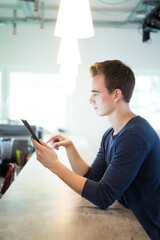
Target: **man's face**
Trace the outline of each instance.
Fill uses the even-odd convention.
[[[115,98],[115,93],[109,93],[105,85],[104,76],[103,74],[100,74],[93,77],[92,82],[92,91],[91,89],[92,94],[89,100],[92,104],[98,115],[102,116],[109,115],[114,111],[116,105]]]

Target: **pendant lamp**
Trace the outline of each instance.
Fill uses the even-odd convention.
[[[70,64],[79,64],[81,63],[81,59],[78,44],[78,40],[74,38],[66,37],[64,38],[62,38],[61,41],[58,55],[57,62],[59,64],[64,64],[64,65],[69,63]]]
[[[89,0],[61,0],[59,8],[58,15],[55,28],[55,35],[58,37],[62,38],[68,36],[75,38],[88,38],[94,36],[94,31],[91,13],[89,2]]]
[[[60,75],[64,77],[62,78],[74,77],[78,76],[78,68],[76,64],[70,63],[66,63],[68,64],[61,64],[60,69]]]

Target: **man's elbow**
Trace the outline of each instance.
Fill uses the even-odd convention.
[[[102,210],[105,210],[109,207],[107,206],[101,205],[97,206]]]
[[[96,205],[98,205],[96,206],[102,210],[106,210],[110,205],[112,205],[113,202],[109,203],[106,201],[98,201]]]

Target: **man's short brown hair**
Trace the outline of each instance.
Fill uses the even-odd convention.
[[[120,89],[122,92],[124,101],[129,102],[131,98],[135,84],[135,77],[133,71],[126,65],[120,61],[118,60],[106,60],[108,61],[101,62],[97,62],[94,64],[90,66],[89,70],[92,76],[93,77],[100,74],[103,74],[105,78],[105,83],[106,87],[111,94],[115,89]]]

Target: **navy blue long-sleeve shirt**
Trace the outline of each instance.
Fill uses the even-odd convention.
[[[115,200],[118,200],[126,206],[131,209],[141,224],[152,240],[160,240],[160,140],[157,134],[147,121],[139,116],[137,116],[129,121],[123,129],[119,133],[112,137],[113,132],[113,128],[110,128],[103,136],[99,151],[93,163],[85,175],[86,178],[88,178],[83,189],[82,196],[101,208],[101,209],[105,209],[112,205]]]

